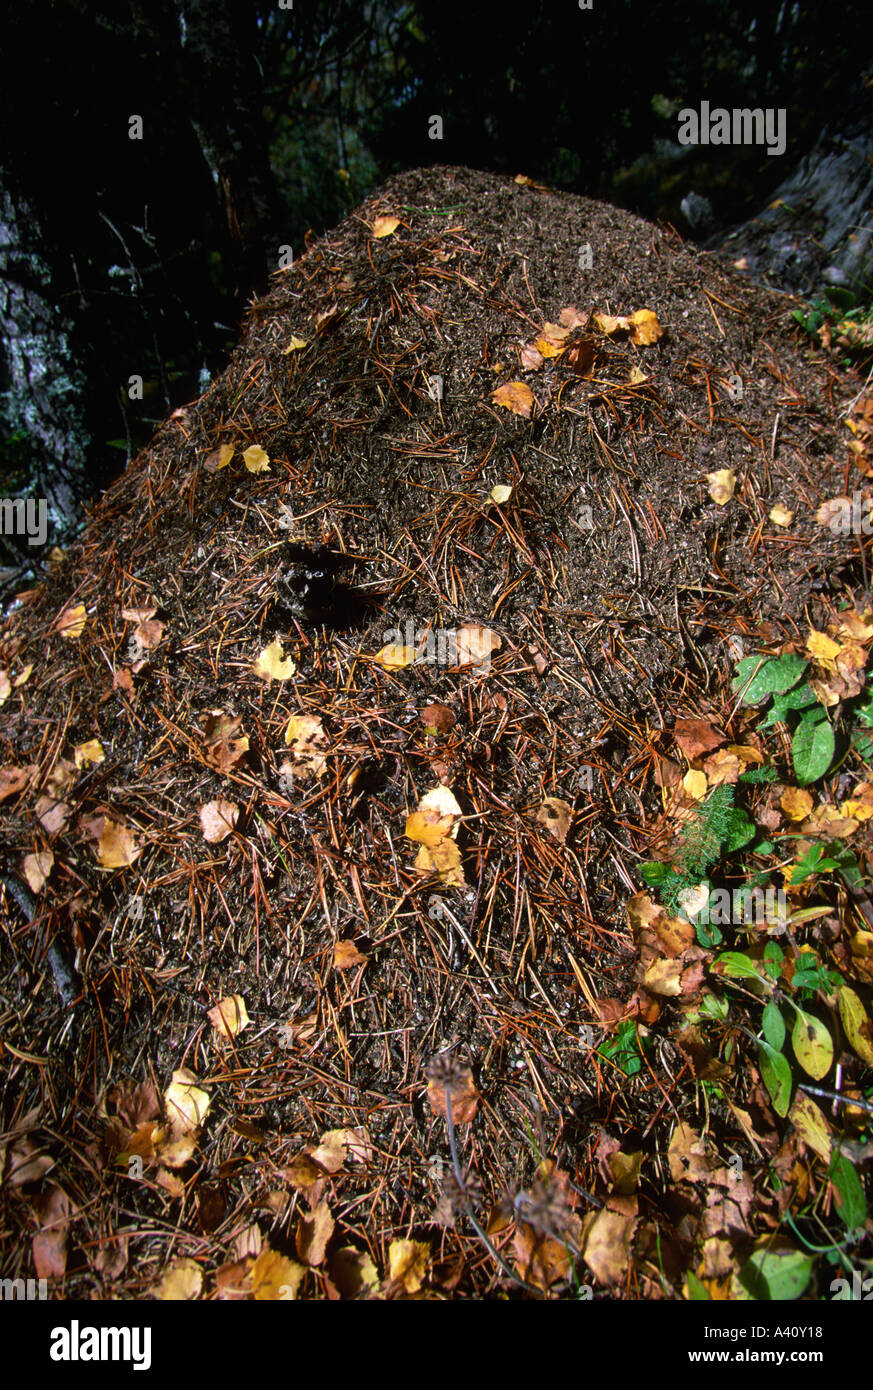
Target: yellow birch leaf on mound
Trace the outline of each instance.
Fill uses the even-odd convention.
[[[383,646],[373,659],[382,665],[386,670],[397,670],[413,665],[418,657],[420,649],[410,645],[394,643]]]
[[[250,1022],[245,1003],[241,995],[235,994],[224,998],[206,1013],[218,1035],[227,1040],[237,1036]]]
[[[327,1246],[333,1234],[335,1222],[327,1203],[319,1202],[313,1210],[302,1215],[296,1234],[295,1243],[298,1255],[311,1267],[319,1266],[324,1260]]]
[[[10,764],[0,768],[0,802],[11,796],[16,794],[26,787],[37,768],[34,764],[17,767]]]
[[[67,640],[74,640],[79,638],[83,632],[86,620],[86,610],[83,604],[78,604],[64,610],[58,620],[58,631],[61,637]]]
[[[807,1095],[798,1089],[787,1117],[794,1125],[801,1138],[824,1162],[829,1163],[832,1150],[831,1135],[833,1131],[828,1120],[818,1105]]]
[[[448,816],[459,818],[463,815],[462,809],[456,798],[449,788],[442,786],[437,786],[427,791],[419,800],[418,809],[435,817],[444,817]]]
[[[868,1066],[873,1067],[873,1024],[866,1013],[862,1002],[858,995],[846,985],[838,990],[837,996],[840,1019],[847,1038],[854,1051]],[[870,936],[870,933],[859,933],[858,935]],[[858,955],[864,954],[860,952],[853,952]]]
[[[202,754],[207,765],[226,774],[242,760],[249,748],[249,740],[247,736],[239,733],[242,723],[241,715],[230,716],[220,710],[214,710],[209,713],[205,720]]]
[[[718,506],[725,506],[734,495],[736,479],[735,469],[720,469],[706,475],[709,486],[709,495]]]
[[[74,747],[74,762],[76,767],[80,769],[89,765],[98,765],[105,760],[105,753],[98,739],[93,739]]]
[[[840,702],[841,695],[837,689],[827,682],[811,679],[809,683],[819,703],[826,708],[831,708]]]
[[[290,339],[289,343],[283,351],[283,355],[288,355],[293,352],[301,351],[308,345],[306,340],[295,335]]]
[[[857,930],[850,939],[850,949],[853,956],[862,959],[873,959],[873,932]]]
[[[242,455],[247,471],[254,474],[270,471],[270,458],[260,445],[251,445]]]
[[[836,669],[848,680],[854,673],[864,671],[868,654],[859,642],[852,640],[848,640],[842,645],[835,658]]]
[[[621,330],[622,331],[626,330],[629,322],[627,318],[598,313],[594,313],[594,322],[601,331],[610,336]]]
[[[540,337],[535,342],[535,348],[545,360],[558,357],[563,353],[565,349],[563,345],[559,344],[548,338],[544,337]]]
[[[207,473],[213,474],[227,467],[234,455],[234,446],[230,444],[222,444],[219,448],[211,452],[204,461],[204,467]]]
[[[728,745],[728,751],[735,756],[745,764],[752,763],[757,764],[761,764],[765,761],[763,753],[758,749],[748,745]]]
[[[658,341],[662,336],[664,331],[653,311],[643,309],[635,312],[628,320],[631,340],[635,345],[650,345]]]
[[[850,816],[845,814],[842,809],[828,803],[822,803],[814,808],[802,828],[809,833],[816,834],[825,834],[842,838],[847,838],[856,832],[859,827],[858,822]]]
[[[643,371],[637,366],[633,366],[630,371],[628,378],[629,384],[637,385],[645,383],[651,379],[651,375]]]
[[[701,800],[706,794],[708,787],[707,777],[704,772],[690,768],[681,780],[685,793],[695,801]]]
[[[681,976],[685,967],[681,959],[677,958],[671,959],[662,958],[655,961],[645,971],[644,982],[647,989],[656,994],[664,996],[678,996],[681,992]]]
[[[587,1226],[582,1254],[585,1261],[598,1281],[606,1286],[621,1283],[629,1265],[630,1251],[636,1220],[636,1215],[604,1207],[596,1213],[592,1222]]]
[[[852,500],[847,497],[841,496],[825,500],[820,504],[814,515],[817,523],[823,527],[833,527],[834,523],[841,523],[845,516],[851,517]]]
[[[54,863],[54,857],[50,849],[25,856],[23,863],[23,873],[33,893],[40,893],[50,873]]]
[[[394,1283],[402,1286],[407,1293],[416,1293],[421,1289],[427,1276],[428,1264],[430,1257],[430,1246],[425,1242],[399,1239],[391,1242],[389,1249],[389,1277]]]
[[[269,1246],[265,1246],[256,1259],[251,1269],[251,1283],[255,1301],[291,1301],[295,1300],[306,1271],[304,1266],[273,1250]]]
[[[431,847],[435,846],[448,835],[452,833],[454,822],[450,816],[434,820],[418,810],[409,815],[406,822],[405,831],[406,837],[418,843]]]
[[[524,382],[511,382],[497,388],[492,394],[492,398],[495,403],[525,418],[530,418],[534,400],[532,391]]]
[[[501,505],[508,501],[512,495],[513,489],[510,485],[500,484],[493,487],[489,495],[492,501],[497,505]]]
[[[458,666],[479,664],[489,659],[492,651],[499,650],[502,646],[502,639],[498,634],[487,628],[472,624],[464,624],[455,631]]]
[[[525,345],[520,350],[520,360],[522,367],[528,370],[539,370],[542,366],[545,359],[541,353],[533,345]]]
[[[776,525],[780,527],[787,527],[791,525],[794,519],[794,512],[786,508],[780,504],[776,504],[771,510],[769,514],[769,519]]]
[[[331,1256],[329,1264],[331,1279],[343,1298],[348,1300],[374,1297],[380,1297],[378,1272],[369,1254],[350,1246],[344,1246],[334,1252]]]
[[[131,833],[125,826],[106,817],[100,817],[98,823],[102,820],[102,826],[98,831],[97,861],[105,868],[114,869],[132,865],[142,852]]]
[[[379,239],[392,235],[400,224],[400,219],[392,216],[382,216],[375,219],[372,230],[373,237]]]
[[[794,787],[788,787],[784,793],[780,802],[782,809],[789,818],[794,821],[801,821],[811,814],[814,805],[812,796],[808,791]]]
[[[219,798],[201,806],[199,813],[199,817],[203,834],[207,842],[213,844],[221,843],[229,837],[236,825],[239,815],[239,806],[235,803]]]
[[[320,750],[322,745],[326,743],[327,737],[320,718],[308,715],[294,716],[290,719],[285,731],[285,743],[292,751],[293,759],[289,770],[295,773],[310,773],[321,777],[327,769],[326,759]]]
[[[550,341],[560,345],[565,342],[570,332],[570,327],[560,323],[546,322],[541,331],[541,335]]]
[[[198,1087],[195,1075],[186,1068],[180,1068],[173,1073],[171,1082],[164,1094],[165,1109],[171,1129],[176,1135],[181,1136],[191,1133],[202,1125],[211,1106],[211,1101],[207,1092]]]
[[[563,799],[554,797],[549,797],[544,799],[542,806],[538,810],[536,818],[537,822],[542,825],[561,843],[565,843],[569,831],[573,813],[572,807]]]
[[[449,837],[432,847],[421,845],[414,866],[417,871],[428,875],[436,873],[441,881],[448,886],[466,886],[460,853],[453,839]]]
[[[859,822],[867,821],[873,817],[873,806],[868,800],[848,799],[839,806],[841,816],[850,817]]]
[[[173,1261],[167,1268],[152,1291],[156,1299],[163,1301],[186,1301],[199,1298],[202,1287],[203,1280],[201,1268],[193,1259],[182,1258]]]
[[[334,950],[334,968],[339,971],[350,969],[367,963],[368,957],[360,952],[353,942],[349,940],[340,940],[335,943]]]
[[[457,1124],[469,1124],[476,1115],[481,1097],[476,1087],[470,1067],[462,1067],[462,1073],[451,1086],[451,1097],[453,1122]],[[430,1079],[427,1090],[429,1103],[434,1114],[443,1118],[447,1118],[446,1087]]]
[[[587,328],[590,319],[590,315],[588,311],[584,311],[580,312],[575,306],[567,306],[560,311],[559,316],[560,323],[569,329],[578,327],[583,329]]]
[[[33,663],[28,663],[12,683],[14,688],[19,688],[27,683],[33,670]]]
[[[840,651],[840,645],[824,633],[811,629],[806,645],[806,649],[812,658],[820,664],[832,668],[834,664],[834,659]]]
[[[726,783],[735,784],[740,774],[740,761],[738,757],[727,749],[720,749],[705,759],[704,768],[709,786],[714,786]]]
[[[707,906],[709,899],[709,887],[705,881],[695,886],[681,890],[678,896],[678,900],[686,919],[695,917]]]
[[[282,642],[278,638],[261,651],[252,669],[255,675],[269,682],[273,680],[284,681],[290,678],[296,673],[297,667],[292,658],[285,658]]]
[[[870,621],[870,614],[868,610],[862,615],[855,612],[850,611],[839,614],[838,631],[842,637],[863,643],[869,641],[873,636],[873,625]]]

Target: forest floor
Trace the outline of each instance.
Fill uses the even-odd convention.
[[[0,629],[3,932],[0,936],[2,1275],[47,1278],[53,1298],[829,1298],[834,1278],[869,1273],[873,969],[867,659],[873,637],[865,547],[864,505],[873,405],[862,374],[811,342],[791,316],[796,301],[754,285],[670,233],[602,203],[468,170],[440,168],[399,175],[295,262],[251,310],[231,364],[199,400],[175,412],[95,508],[87,533],[12,610]],[[700,915],[710,887],[735,895],[721,925]],[[736,889],[769,889],[765,914],[739,911]]]

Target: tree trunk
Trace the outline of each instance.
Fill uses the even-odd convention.
[[[51,255],[35,210],[4,170],[0,168],[0,350],[4,375],[2,409],[5,430],[26,432],[36,495],[46,500],[54,531],[62,533],[79,513],[77,499],[84,494],[87,476],[86,451],[90,441],[85,424],[84,397],[85,375],[73,357],[71,323],[56,303],[50,268]]]

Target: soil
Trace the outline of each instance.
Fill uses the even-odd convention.
[[[427,1099],[426,1063],[453,1048],[471,1066],[482,1103],[459,1139],[483,1186],[483,1209],[532,1182],[539,1156],[550,1156],[586,1192],[596,1187],[595,1146],[610,1134],[659,1154],[697,1083],[686,1073],[667,1104],[658,1073],[631,1080],[604,1068],[592,1047],[608,1031],[595,1000],[634,1000],[636,953],[624,910],[663,809],[655,774],[677,717],[713,719],[734,739],[740,729],[728,683],[738,650],[781,650],[867,582],[858,538],[835,535],[814,516],[824,499],[853,491],[843,416],[860,385],[800,333],[787,297],[754,285],[674,235],[626,212],[586,199],[458,167],[399,175],[296,261],[250,311],[233,360],[200,399],[174,414],[95,508],[86,535],[4,619],[0,660],[12,679],[33,667],[4,703],[0,765],[30,769],[28,785],[2,802],[6,884],[26,855],[51,849],[54,865],[31,918],[7,892],[0,950],[6,1127],[47,1155],[73,1209],[61,1288],[65,1297],[144,1297],[175,1256],[196,1258],[209,1296],[222,1296],[244,1229],[299,1258],[298,1216],[314,1193],[288,1165],[328,1129],[367,1129],[367,1161],[322,1176],[340,1244],[369,1250],[380,1273],[396,1238],[430,1242],[429,1290],[458,1298],[522,1297],[466,1227],[432,1225],[448,1154],[445,1122]],[[119,1123],[135,1129],[134,1087],[160,1094],[182,1066],[207,1087],[212,1104],[194,1155],[177,1170],[155,1160],[138,1183],[117,1167]],[[417,871],[405,821],[426,791],[448,785],[464,813],[458,838],[464,882],[451,887]],[[373,658],[408,622],[416,632],[481,625],[502,639],[486,667],[422,663],[391,670]],[[664,335],[650,345],[577,324],[561,353],[528,371],[518,353],[572,305],[581,315],[655,313]],[[28,1272],[32,1187],[4,1187],[4,1273]],[[285,728],[300,713],[323,721],[322,775],[288,775]],[[220,1040],[205,1011],[229,995],[242,995],[252,1024],[232,1041]],[[138,851],[132,864],[105,868],[96,839],[107,820],[127,829]],[[216,844],[204,839],[199,809],[219,797],[239,808],[234,831]],[[297,672],[269,685],[251,671],[262,649],[278,637]],[[656,1265],[639,1253],[624,1291],[635,1298],[664,1296]],[[562,798],[574,813],[565,844],[536,817],[545,797]],[[53,785],[48,774],[92,738],[106,755]],[[534,395],[529,419],[495,402],[495,389],[521,380]],[[66,1006],[46,953],[51,942],[77,980],[79,1002]],[[312,1262],[302,1297],[337,1294],[330,1261]],[[707,474],[733,469],[736,492],[724,506],[713,501]],[[658,1068],[683,1070],[667,1026],[648,1015],[661,1037]],[[420,711],[437,702],[452,710],[452,729],[430,734]],[[86,609],[81,635],[64,637],[58,619],[74,604]],[[250,473],[241,455],[256,444],[269,456],[269,471]],[[239,721],[222,744],[208,741],[217,712]],[[349,940],[364,959],[337,969],[336,943]],[[376,217],[400,219],[390,236],[373,236]],[[67,809],[45,818],[46,790]],[[216,450],[229,443],[234,458],[216,470]],[[777,503],[793,515],[786,526],[769,519]],[[671,1220],[654,1185],[648,1203]]]

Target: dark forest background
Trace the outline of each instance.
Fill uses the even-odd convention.
[[[589,11],[573,0],[532,0],[522,6],[293,0],[293,9],[251,0],[16,0],[3,19],[0,84],[4,136],[0,161],[0,484],[8,496],[27,492],[50,498],[56,539],[75,526],[79,503],[104,487],[171,408],[198,395],[235,340],[247,300],[264,289],[283,245],[302,252],[307,238],[338,222],[371,188],[397,169],[452,162],[516,175],[612,201],[691,233],[678,208],[689,188],[709,198],[719,225],[727,227],[754,214],[845,101],[873,49],[868,0],[811,6],[756,0],[700,0],[684,7],[658,0],[596,0]],[[789,146],[784,158],[768,158],[765,147],[679,149],[676,112],[703,99],[715,105],[787,107]],[[144,378],[143,400],[128,399],[128,377]],[[428,138],[433,115],[443,118],[443,140]],[[131,117],[142,117],[143,139],[129,139]]]

